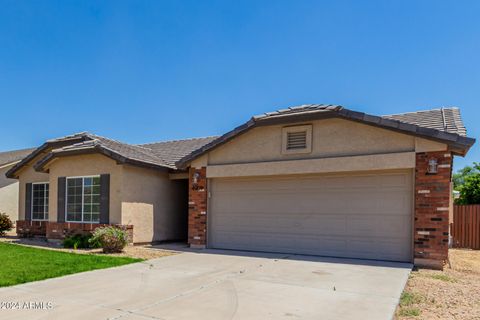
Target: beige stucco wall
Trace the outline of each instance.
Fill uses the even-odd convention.
[[[19,178],[19,220],[25,220],[25,201],[26,185],[27,183],[42,182],[49,182],[49,175],[45,173],[42,173],[35,171],[31,164],[28,164],[23,167],[20,172],[17,173]],[[51,211],[50,207],[49,209],[50,213]]]
[[[187,215],[187,191],[185,181],[179,180],[170,180],[168,173],[155,170],[136,167],[126,165],[124,168],[124,180],[129,182],[124,184],[122,203],[122,224],[134,224],[134,242],[146,242],[178,239],[182,239],[186,238]]]
[[[416,152],[429,152],[442,151],[446,151],[447,149],[447,145],[443,143],[438,142],[417,137],[415,140],[415,148]]]
[[[86,155],[81,155],[58,158],[50,163],[49,167],[50,177],[49,221],[57,221],[57,204],[58,182],[58,177],[66,177],[85,176],[105,174],[110,174],[110,223],[117,224],[122,223],[121,214],[122,188],[123,180],[123,165],[117,165],[115,161],[105,156],[98,154],[90,154]]]
[[[352,155],[374,154],[383,153],[413,151],[415,147],[415,139],[411,136],[394,132],[389,130],[381,129],[355,122],[341,119],[328,119],[309,122],[312,126],[312,152],[308,154],[292,154],[286,155],[281,153],[282,139],[282,125],[278,125],[255,128],[209,153],[209,164],[220,164],[299,159],[308,158],[333,157]]]
[[[436,142],[389,130],[367,125],[357,122],[336,118],[291,124],[287,126],[312,124],[312,152],[299,154],[282,154],[282,129],[286,125],[275,125],[255,128],[239,136],[206,154],[194,160],[191,165],[197,167],[216,165],[283,161],[305,159],[336,158],[353,156],[413,152],[420,152],[436,150],[446,150],[446,145]]]
[[[24,218],[25,184],[33,182],[50,182],[49,221],[57,221],[57,205],[58,177],[68,177],[110,174],[110,223],[117,224],[134,224],[134,242],[149,242],[154,241],[186,238],[187,217],[188,205],[186,180],[170,180],[168,172],[161,172],[157,170],[135,167],[127,165],[119,165],[113,160],[101,154],[90,154],[57,158],[48,164],[49,174],[35,172],[31,166],[24,169],[19,173],[22,220]]]
[[[331,173],[390,170],[410,168],[415,168],[415,152],[404,152],[402,153],[397,153],[341,157],[314,159],[291,160],[270,162],[264,162],[241,164],[215,165],[207,166],[206,174],[208,178],[231,177],[268,176],[291,174],[308,174]]]
[[[9,216],[12,221],[18,220],[19,202],[19,182],[15,179],[8,179],[5,175],[6,172],[13,167],[13,164],[6,165],[0,166],[0,213],[5,213]]]

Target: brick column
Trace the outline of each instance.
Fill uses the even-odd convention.
[[[451,192],[450,187],[452,168],[452,153],[446,152],[429,152],[416,154],[415,191],[414,244],[414,261],[415,265],[438,269],[443,269],[444,264],[448,258],[449,224],[449,211]],[[432,174],[427,172],[428,166],[428,161],[435,158],[438,162],[438,173]]]
[[[208,194],[207,189],[206,168],[204,167],[200,169],[190,168],[189,173],[189,187],[188,231],[188,242],[190,247],[203,248],[206,246],[207,210],[207,200]],[[197,172],[197,184],[194,184],[193,179]]]

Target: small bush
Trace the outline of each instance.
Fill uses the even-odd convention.
[[[128,243],[128,233],[124,230],[117,227],[110,226],[108,227],[102,227],[95,229],[92,237],[89,242],[94,242],[98,243],[103,250],[104,253],[110,253],[121,252],[125,247]]]
[[[6,213],[0,213],[0,235],[5,235],[6,232],[11,230],[13,227],[13,223],[9,217]]]
[[[93,242],[89,242],[92,237],[92,235],[90,234],[77,234],[67,237],[63,240],[63,246],[66,248],[80,249],[93,248],[99,248],[98,243]]]

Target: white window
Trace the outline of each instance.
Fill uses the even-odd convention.
[[[312,150],[312,125],[302,125],[298,126],[291,126],[282,128],[282,154],[293,154],[310,153]]]
[[[66,179],[66,222],[79,222],[98,223],[100,220],[100,176],[91,176],[89,177],[72,177]]]
[[[49,183],[32,183],[32,211],[31,209],[32,215],[32,220],[48,220],[48,215],[49,187]]]

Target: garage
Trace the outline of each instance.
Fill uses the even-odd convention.
[[[347,174],[304,175],[238,178],[213,178],[210,182],[211,197],[209,201],[208,246],[212,248],[301,254],[351,258],[372,259],[408,262],[412,261],[412,221],[413,201],[412,180],[413,172],[409,170]]]

